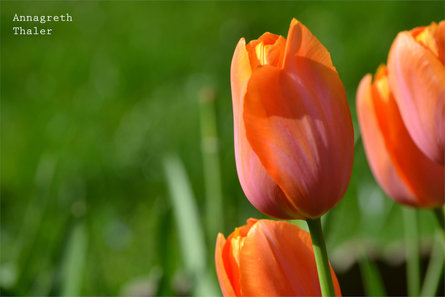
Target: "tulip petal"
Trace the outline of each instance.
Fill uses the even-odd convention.
[[[221,289],[224,296],[237,296],[234,291],[233,287],[225,269],[223,254],[223,248],[226,242],[225,238],[224,238],[223,234],[219,233],[217,237],[215,256],[215,262],[216,270]]]
[[[321,64],[335,71],[329,52],[309,30],[308,28],[294,18],[291,23],[288,33],[285,54],[285,58],[283,62],[283,68],[293,69],[295,66],[295,56],[304,57],[313,61]]]
[[[385,140],[379,127],[375,109],[372,101],[371,84],[371,75],[367,74],[360,82],[357,92],[357,110],[361,133],[364,146],[367,158],[374,176],[387,195],[391,197],[399,202],[410,205],[416,205],[417,203],[415,196],[404,183],[398,174],[393,164],[385,144]]]
[[[414,142],[409,133],[402,118],[397,104],[394,98],[389,92],[387,97],[379,90],[377,86],[374,86],[371,91],[372,99],[378,124],[385,141],[386,148],[393,164],[399,176],[404,183],[416,197],[417,201],[416,206],[429,208],[438,207],[444,204],[445,200],[445,196],[443,183],[445,179],[444,171],[444,167],[433,161],[422,152]]]
[[[318,277],[310,236],[309,234],[291,223],[280,221],[262,220],[255,224],[250,230],[244,244],[242,252],[240,256],[240,270],[242,293],[243,296],[321,296],[321,292]],[[341,296],[340,288],[334,273],[331,269],[336,295]]]
[[[436,110],[441,100],[445,100],[445,69],[438,57],[434,55],[432,51],[416,42],[409,32],[403,32],[398,35],[393,44],[390,51],[388,61],[389,80],[390,86],[399,107],[401,115],[409,133],[416,144],[428,157],[442,165],[444,164],[444,138],[443,122],[445,120],[440,113],[436,116]]]
[[[231,78],[232,102],[234,110],[239,111],[242,104],[243,90],[244,86],[247,82],[251,74],[251,68],[249,59],[249,55],[246,49],[246,46],[244,38],[241,38],[237,45],[232,59],[231,68]],[[240,121],[235,120],[236,124]],[[237,117],[238,113],[233,116]]]
[[[437,137],[438,143],[444,145],[445,143],[445,91],[442,91],[440,95],[439,101],[437,105],[436,110],[434,117],[435,125],[435,131],[442,131],[442,133],[438,133]],[[439,59],[441,63],[445,65],[445,21],[441,21],[437,26],[435,34],[435,39],[437,44]]]
[[[337,72],[309,59],[296,57],[295,62],[298,66],[291,74],[271,66],[262,66],[253,71],[247,87],[243,114],[247,139],[264,167],[275,182],[285,194],[291,204],[307,217],[318,217],[334,206],[342,197],[349,182],[353,158],[353,129],[344,89]]]
[[[437,44],[439,60],[441,61],[441,63],[445,65],[445,21],[441,21],[437,26],[434,38],[435,38]]]
[[[247,140],[245,131],[244,120],[242,116],[244,107],[244,95],[246,91],[247,83],[251,74],[248,51],[247,53],[244,39],[241,39],[236,48],[231,67],[231,78],[233,105],[234,121],[234,137],[236,166],[240,183],[246,196],[249,200],[257,209],[270,216],[286,219],[295,218],[302,218],[302,216],[298,216],[298,211],[290,205],[281,190],[272,179],[264,168]]]

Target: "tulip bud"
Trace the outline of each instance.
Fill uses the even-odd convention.
[[[398,106],[405,126],[414,142],[427,157],[443,166],[445,157],[445,57],[445,20],[437,24],[433,22],[430,26],[417,28],[399,33],[391,47],[388,59],[388,75],[390,88],[393,93]]]
[[[348,185],[352,169],[354,145],[353,128],[344,88],[328,52],[303,24],[293,19],[291,23],[287,38],[269,33],[264,33],[261,37],[246,44],[245,40],[241,39],[236,47],[231,66],[231,79],[234,119],[234,136],[236,165],[239,179],[244,192],[249,200],[257,209],[270,216],[284,219],[297,218],[302,219],[319,217],[336,205],[343,196]]]
[[[311,240],[309,233],[286,221],[279,221],[248,219],[247,225],[237,228],[226,240],[222,234],[218,234],[216,246],[215,261],[218,278],[224,296],[321,296],[321,292]],[[333,279],[336,296],[341,296],[340,288],[335,274],[331,267],[331,274]]]
[[[418,147],[411,137],[399,111],[400,107],[392,94],[388,80],[388,69],[382,65],[378,70],[372,83],[370,74],[366,75],[360,83],[357,93],[357,109],[360,128],[365,150],[371,169],[376,179],[387,195],[391,197],[400,203],[417,207],[433,208],[443,205],[445,197],[443,184],[444,178],[444,167],[428,158]]]

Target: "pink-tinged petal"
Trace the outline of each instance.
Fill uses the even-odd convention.
[[[444,146],[445,142],[445,90],[442,91],[439,96],[439,99],[437,104],[435,113],[434,118],[435,131],[442,131],[442,133],[437,133],[437,139],[438,143]],[[444,66],[445,64],[445,21],[441,21],[436,27],[435,36],[436,43],[438,51],[438,55],[439,59]]]
[[[437,142],[440,144],[445,144],[445,91],[440,94],[440,95],[439,99],[437,103],[436,109],[433,116],[434,120],[434,123],[435,131],[442,131],[442,133],[437,133],[436,138],[437,136]]]
[[[290,223],[283,221],[260,220],[251,228],[245,240],[240,256],[240,271],[242,296],[321,296],[321,293],[313,250],[309,233]],[[331,269],[336,295],[341,296],[340,288],[334,272]]]
[[[246,136],[238,138],[237,146],[235,146],[237,170],[240,183],[245,194],[249,201],[260,211],[270,216],[284,219],[299,218],[303,218],[303,216],[289,203],[281,190],[266,171],[248,142]],[[243,129],[244,135],[245,133],[245,129]]]
[[[433,51],[418,43],[409,32],[403,32],[398,35],[393,44],[390,51],[388,61],[388,73],[390,87],[393,93],[404,122],[412,138],[419,148],[431,159],[442,165],[444,164],[444,131],[441,124],[445,119],[436,114],[436,109],[445,95],[445,68],[438,56],[434,55]]]
[[[386,148],[399,177],[415,196],[417,201],[415,206],[429,208],[438,207],[444,204],[445,195],[444,190],[444,183],[445,178],[443,166],[433,161],[422,152],[414,142],[406,128],[401,116],[397,103],[387,87],[388,83],[386,76],[377,74],[376,81],[372,86],[371,93],[372,99],[379,128],[384,138]]]
[[[376,113],[372,100],[371,83],[371,75],[367,74],[360,82],[357,92],[357,111],[361,134],[367,158],[375,178],[386,194],[401,203],[416,206],[417,201],[414,195],[402,181],[395,168],[386,147],[384,138],[378,124]]]
[[[225,267],[225,263],[224,265],[225,260],[223,257],[223,249],[225,245],[226,241],[223,234],[219,233],[217,237],[215,256],[215,265],[218,278],[222,292],[224,297],[231,296],[237,296],[234,291],[231,281],[228,276]]]
[[[335,71],[329,52],[326,49],[312,33],[300,22],[293,18],[288,33],[286,47],[284,55],[285,57],[283,67],[284,68],[292,69],[299,66],[295,64],[295,57],[304,57],[313,61],[321,64]]]
[[[290,73],[271,66],[262,66],[253,71],[247,87],[243,113],[247,139],[264,167],[275,182],[285,194],[290,204],[306,217],[318,217],[330,209],[341,199],[348,185],[352,167],[353,155],[353,129],[344,89],[336,71],[309,59],[296,57],[295,62],[298,66]]]

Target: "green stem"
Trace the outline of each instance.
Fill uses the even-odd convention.
[[[420,296],[428,297],[431,296],[435,296],[440,283],[441,279],[444,269],[443,269],[445,261],[445,254],[443,250],[443,234],[441,230],[437,230],[435,236],[431,253],[431,256],[426,273],[423,285]]]
[[[373,260],[369,259],[364,250],[361,257],[361,258],[358,264],[360,269],[362,280],[363,285],[365,290],[366,296],[387,296],[387,295],[383,281],[378,268],[376,264]]]
[[[440,207],[432,210],[437,220],[440,227],[440,228],[438,231],[440,241],[442,249],[443,249],[443,253],[445,253],[445,226],[444,209]]]
[[[445,232],[445,221],[443,209],[439,207],[440,208],[436,208],[433,210],[436,218],[438,221],[439,225],[441,228],[442,232]]]
[[[321,224],[320,218],[315,219],[307,219],[307,223],[309,228],[312,240],[313,247],[317,268],[320,284],[321,291],[323,297],[328,296],[335,296],[334,286],[333,285],[330,267],[327,252]]]
[[[208,239],[212,242],[212,248],[216,235],[223,230],[224,223],[223,220],[223,194],[221,180],[221,170],[218,145],[217,120],[215,108],[215,91],[210,87],[204,87],[200,93],[200,116],[201,138],[203,164],[206,199],[206,211]]]
[[[420,274],[419,251],[419,246],[418,244],[419,240],[418,229],[417,214],[416,210],[408,207],[403,207],[404,218],[405,238],[407,258],[407,272],[408,296],[419,296],[420,286]]]

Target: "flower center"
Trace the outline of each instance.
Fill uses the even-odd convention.
[[[263,41],[262,43],[261,41],[255,48],[256,55],[259,61],[260,65],[266,65],[268,64],[267,53],[267,48],[268,48],[272,45],[264,45]]]
[[[235,261],[239,269],[240,264],[239,261],[240,257],[240,253],[245,241],[245,239],[246,237],[241,236],[239,233],[239,229],[237,228],[236,227],[234,235],[231,240],[232,254]]]

